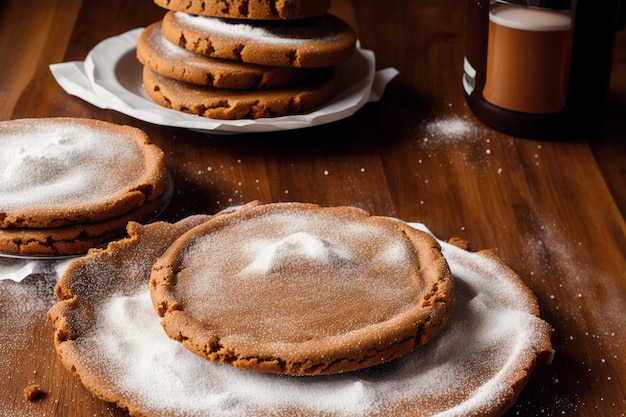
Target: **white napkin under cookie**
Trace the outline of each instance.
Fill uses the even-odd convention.
[[[70,263],[78,257],[68,257],[56,259],[37,259],[2,257],[0,260],[0,280],[6,279],[20,282],[29,276],[38,274],[43,275],[54,275],[58,280]]]

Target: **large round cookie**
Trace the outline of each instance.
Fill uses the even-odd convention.
[[[155,4],[167,9],[196,15],[243,19],[299,19],[312,17],[326,13],[330,5],[330,0],[285,0],[281,1],[269,0],[257,0],[253,1],[245,0],[154,0]]]
[[[262,89],[279,88],[295,84],[310,75],[312,70],[303,68],[281,67],[272,67],[243,63],[239,61],[217,59],[191,52],[173,44],[162,36],[161,29],[161,22],[156,22],[145,29],[139,37],[136,50],[138,59],[141,63],[157,73],[166,77],[189,83],[219,88],[236,89]]]
[[[536,365],[550,362],[553,354],[550,342],[551,326],[540,319],[536,299],[518,276],[492,253],[471,253],[444,242],[439,242],[455,279],[455,309],[445,328],[429,343],[392,362],[363,370],[333,375],[302,378],[240,370],[233,367],[204,360],[166,336],[151,303],[148,281],[152,265],[171,242],[191,227],[207,218],[189,218],[176,224],[156,223],[145,226],[131,224],[128,238],[110,245],[106,251],[96,251],[72,264],[57,285],[57,294],[61,301],[48,312],[56,327],[55,345],[62,363],[95,395],[129,410],[132,416],[154,417],[167,415],[172,417],[205,416],[217,417],[239,415],[269,416],[368,417],[380,416],[405,417],[501,416],[514,402]],[[426,230],[422,225],[412,224],[418,228]]]
[[[352,55],[356,47],[356,36],[353,30],[346,22],[330,14],[303,20],[271,21],[256,21],[212,18],[171,11],[165,14],[162,23],[162,34],[174,44],[194,52],[217,58],[242,61],[248,63],[271,66],[304,67],[320,67],[333,66],[348,60]]]
[[[249,90],[220,89],[186,83],[163,76],[144,66],[143,73],[143,82],[145,90],[152,100],[160,105],[171,109],[215,119],[233,119],[275,117],[303,113],[314,109],[322,104],[332,96],[338,80],[338,72],[336,68],[329,68],[319,69],[304,82],[297,85],[277,89]]]
[[[437,243],[431,236],[392,219],[370,215],[359,209],[347,207],[326,208],[311,204],[279,203],[243,208],[231,214],[216,217],[177,240],[155,265],[151,278],[152,298],[166,333],[195,353],[211,361],[228,363],[238,368],[284,374],[329,374],[355,370],[383,363],[401,356],[431,339],[443,326],[452,310],[453,286],[449,270]]]
[[[146,134],[139,129],[96,120],[69,118],[15,119],[0,123],[0,228],[46,228],[100,221],[119,216],[152,200],[157,199],[165,187],[167,176],[163,152],[150,142]]]

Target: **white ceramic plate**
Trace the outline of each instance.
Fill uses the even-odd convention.
[[[144,28],[138,28],[103,41],[94,47],[87,56],[84,62],[76,61],[50,65],[50,68],[57,82],[69,93],[77,96],[99,107],[112,109],[140,120],[160,125],[186,128],[213,134],[231,134],[278,131],[303,128],[333,122],[350,116],[370,101],[379,100],[386,85],[398,72],[392,68],[376,71],[374,52],[358,47],[351,59],[340,65],[340,77],[335,95],[323,106],[307,114],[271,118],[236,120],[226,120],[210,119],[165,108],[153,102],[144,91],[142,80],[142,67],[135,54],[137,40]]]

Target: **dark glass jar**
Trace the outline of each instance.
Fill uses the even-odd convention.
[[[467,40],[464,64],[463,86],[468,104],[477,117],[490,126],[513,136],[547,139],[564,139],[586,134],[598,126],[602,117],[610,75],[615,32],[623,28],[626,0],[471,0],[468,4]]]

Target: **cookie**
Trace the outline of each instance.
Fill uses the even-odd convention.
[[[195,353],[211,361],[227,363],[239,368],[274,373],[308,375],[340,373],[380,364],[401,356],[431,339],[443,326],[452,310],[453,286],[449,270],[437,243],[430,235],[415,230],[398,221],[372,216],[358,209],[346,207],[328,208],[308,204],[278,203],[245,208],[228,215],[216,217],[177,240],[155,265],[151,278],[151,294],[166,333]]]
[[[253,1],[243,0],[154,0],[155,4],[167,9],[196,15],[243,19],[301,19],[321,15],[327,12],[330,6],[330,0],[287,0],[283,1],[267,0],[257,0]]]
[[[128,221],[142,222],[154,216],[158,210],[161,203],[159,199],[150,201],[131,211],[115,218],[96,222],[51,228],[28,228],[24,229],[12,228],[0,229],[0,252],[24,255],[43,255],[52,256],[77,255],[86,253],[90,249],[120,238],[124,235]]]
[[[290,115],[311,111],[325,102],[333,95],[338,79],[338,73],[335,67],[320,69],[304,82],[294,86],[277,89],[257,90],[246,90],[220,89],[181,82],[161,75],[144,66],[143,73],[143,82],[145,90],[150,98],[159,105],[172,109],[215,119],[241,119],[248,118],[252,119]]]
[[[351,57],[356,47],[356,34],[346,22],[330,14],[303,20],[267,21],[234,20],[192,15],[184,13],[170,11],[165,14],[162,23],[162,35],[176,45],[197,53],[216,58],[227,59],[268,66],[301,67],[322,67],[333,66],[346,61]]]
[[[0,228],[49,228],[107,220],[124,214],[143,205],[147,201],[157,200],[166,185],[167,173],[163,151],[150,142],[146,134],[139,129],[96,120],[71,118],[40,118],[0,122],[0,171]]]
[[[187,218],[176,224],[159,222],[144,226],[131,222],[127,238],[113,243],[105,250],[96,250],[72,263],[57,285],[56,293],[60,301],[47,313],[55,327],[55,348],[64,367],[78,378],[95,396],[129,410],[130,415],[147,417],[205,415],[216,417],[239,415],[270,416],[388,416],[479,415],[487,417],[501,416],[512,405],[536,366],[549,363],[554,353],[550,342],[551,326],[540,318],[537,300],[518,275],[491,252],[472,253],[439,241],[455,281],[454,311],[444,329],[430,342],[391,362],[362,370],[333,375],[302,378],[239,370],[233,367],[208,361],[190,352],[179,343],[167,337],[153,308],[148,283],[151,267],[167,247],[187,230],[208,220],[208,216]],[[24,298],[2,288],[7,300],[20,300]],[[8,301],[0,306],[14,315],[16,305]],[[9,279],[6,287],[24,290]],[[410,224],[425,231],[424,225]]]
[[[38,384],[31,384],[24,388],[23,394],[24,392],[24,399],[28,400],[29,401],[36,401],[44,397],[45,397],[45,393]]]
[[[278,88],[292,85],[301,81],[311,74],[312,69],[283,67],[271,67],[244,63],[237,61],[217,59],[194,53],[173,44],[162,36],[161,29],[161,22],[156,22],[145,29],[139,37],[137,45],[137,57],[140,62],[155,72],[166,77],[189,83],[227,89],[263,89]]]

